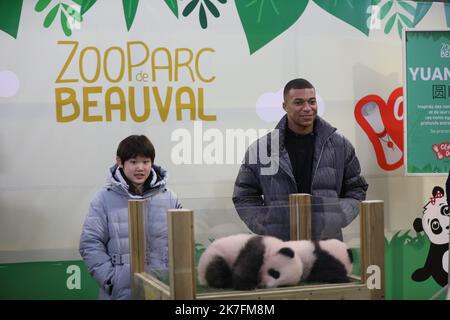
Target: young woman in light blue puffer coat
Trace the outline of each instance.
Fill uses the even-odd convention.
[[[161,167],[154,165],[155,150],[149,139],[142,135],[132,135],[123,140],[119,145],[117,151],[117,164],[110,168],[106,184],[102,190],[97,193],[90,206],[81,234],[79,251],[91,275],[100,286],[99,299],[131,299],[131,282],[129,248],[128,219],[128,199],[146,199],[146,236],[147,240],[146,257],[146,263],[153,269],[166,269],[168,264],[167,222],[166,214],[168,209],[181,207],[176,195],[166,187],[167,179],[167,172]]]

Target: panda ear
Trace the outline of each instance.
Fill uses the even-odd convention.
[[[422,219],[420,218],[416,218],[414,221],[413,225],[414,229],[416,232],[420,232],[423,231]]]
[[[280,249],[278,253],[286,256],[290,258],[293,258],[294,256],[294,252],[291,248],[285,247],[284,247]]]
[[[442,187],[438,186],[436,186],[433,188],[432,195],[435,197],[438,193],[438,192],[442,194],[443,195],[444,195],[444,191]]]

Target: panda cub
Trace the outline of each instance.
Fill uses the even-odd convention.
[[[251,290],[260,287],[266,287],[267,285],[261,285],[261,279],[266,277],[262,273],[262,267],[267,259],[272,260],[270,268],[263,270],[276,279],[269,284],[272,287],[297,284],[301,279],[303,267],[300,258],[291,248],[285,246],[285,242],[273,237],[267,236],[261,236],[246,234],[238,234],[217,239],[211,243],[201,256],[198,267],[198,278],[200,285],[206,285],[218,288],[232,288],[236,290]]]
[[[344,242],[334,239],[315,241],[304,240],[296,241],[288,241],[284,243],[284,246],[291,248],[301,259],[303,266],[301,282],[316,282],[339,283],[349,282],[348,276],[351,272],[353,259],[351,252]],[[261,282],[261,286],[271,287],[278,280],[272,276],[268,271],[279,263],[278,258],[273,256],[266,259],[262,269],[263,276]]]

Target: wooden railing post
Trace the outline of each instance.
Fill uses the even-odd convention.
[[[129,233],[130,255],[130,259],[131,273],[139,273],[144,271],[145,244],[144,241],[145,237],[144,230],[144,210],[145,200],[128,200],[129,216]]]
[[[195,299],[196,295],[195,256],[193,222],[193,211],[184,209],[169,209],[167,215],[168,215],[169,249],[170,290],[172,299]]]
[[[290,240],[309,240],[312,238],[311,223],[311,195],[309,194],[299,193],[301,194],[290,194],[289,197],[290,226]]]
[[[143,298],[143,293],[135,284],[134,274],[144,272],[145,256],[144,212],[145,200],[128,200],[128,212],[129,246],[129,254],[131,281],[132,299],[139,299]]]
[[[380,200],[375,200],[371,201],[363,201],[361,204],[360,230],[361,238],[361,281],[366,284],[371,291],[371,299],[385,299],[385,293],[384,240],[384,202]]]

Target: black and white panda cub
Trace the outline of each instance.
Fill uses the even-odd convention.
[[[303,266],[303,270],[301,282],[315,282],[340,283],[349,282],[348,276],[351,272],[353,259],[351,251],[344,242],[334,239],[328,239],[330,240],[312,241],[308,240],[290,241],[285,242],[284,245],[292,249],[301,259]],[[263,275],[261,282],[261,287],[271,287],[273,281],[277,281],[265,270],[271,269],[272,265],[277,263],[277,257],[269,257],[263,266],[261,272]]]
[[[261,267],[264,265],[269,266],[264,271],[273,276],[273,280],[270,285],[272,287],[295,285],[299,282],[302,275],[303,267],[300,259],[291,248],[287,247],[284,242],[276,238],[268,236],[261,236],[246,234],[239,234],[217,239],[211,243],[201,256],[198,267],[198,276],[199,284],[219,288],[232,288],[236,290],[249,290],[261,287],[261,278],[264,278]],[[270,266],[264,262],[270,258]]]

